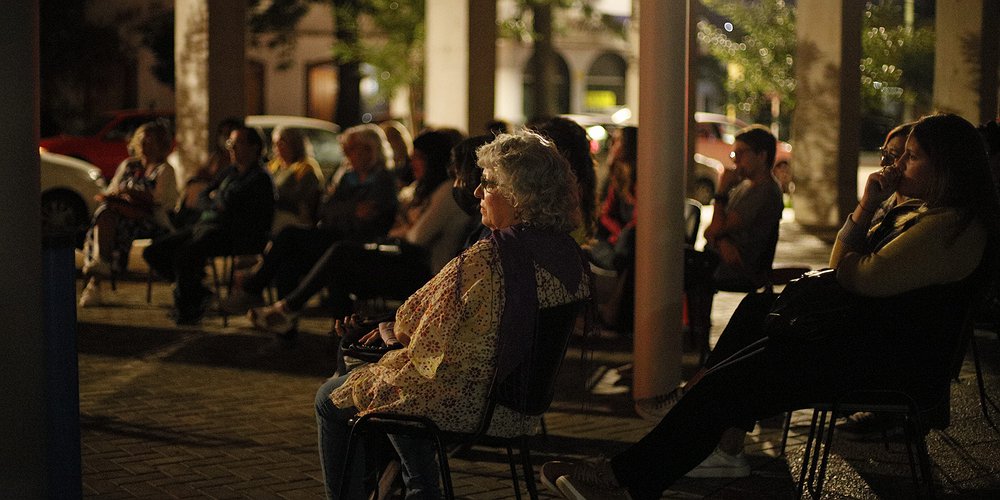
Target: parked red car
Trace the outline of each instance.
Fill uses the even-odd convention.
[[[100,114],[91,125],[83,127],[80,133],[75,135],[64,134],[41,139],[39,145],[47,151],[81,159],[93,164],[99,168],[106,179],[110,179],[121,161],[128,157],[127,142],[136,128],[146,122],[161,119],[168,120],[170,130],[174,130],[174,112],[166,110],[120,110]]]

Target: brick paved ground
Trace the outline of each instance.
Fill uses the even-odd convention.
[[[249,330],[245,319],[236,318],[224,329],[219,318],[209,318],[201,328],[176,329],[166,318],[170,298],[167,284],[155,284],[153,303],[145,304],[145,282],[122,282],[106,308],[78,310],[84,495],[91,498],[320,498],[323,491],[316,452],[312,402],[315,389],[332,371],[324,317],[305,318],[302,335],[294,345],[282,344]],[[631,361],[630,339],[609,334],[587,345],[593,359],[582,361],[578,345],[573,345],[564,366],[556,401],[547,416],[548,438],[535,443],[533,454],[536,464],[555,457],[570,458],[615,453],[643,435],[651,427],[632,412],[627,373],[618,384],[626,389],[618,394],[596,395],[584,390],[581,381]],[[1000,498],[1000,431],[988,425],[980,412],[971,363],[968,359],[958,383],[954,384],[952,426],[945,432],[932,432],[928,439],[940,496]],[[796,412],[788,456],[777,455],[780,422],[767,422],[751,436],[748,451],[754,475],[741,480],[681,480],[665,495],[669,498],[793,498],[808,413]],[[860,444],[838,441],[825,489],[835,498],[907,498],[914,495],[902,445]],[[489,448],[475,448],[451,462],[456,493],[463,498],[488,499],[513,497],[503,453]],[[793,224],[784,224],[776,264],[821,266],[830,246],[800,233]],[[994,333],[978,332],[990,388],[996,395],[1000,349]],[[716,298],[713,315],[716,336],[741,296],[722,293]],[[694,370],[694,354],[685,356],[686,372]]]

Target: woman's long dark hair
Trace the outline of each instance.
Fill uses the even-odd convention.
[[[448,168],[453,140],[449,134],[439,131],[429,131],[421,134],[413,140],[413,148],[420,151],[425,157],[426,169],[422,178],[418,180],[414,191],[413,204],[418,206],[424,203],[441,183],[448,180]]]
[[[564,117],[553,117],[531,127],[535,131],[552,140],[561,154],[567,159],[577,180],[579,195],[579,202],[585,232],[588,237],[593,235],[597,217],[596,184],[596,175],[594,161],[590,148],[590,143],[585,129],[575,121]]]
[[[974,126],[966,120],[954,114],[937,114],[924,117],[914,124],[911,135],[928,156],[934,172],[934,179],[930,193],[925,199],[929,206],[944,206],[959,208],[967,220],[978,219],[987,229],[989,237],[984,260],[991,277],[995,277],[1000,269],[1000,200],[988,161],[987,152],[983,139]]]

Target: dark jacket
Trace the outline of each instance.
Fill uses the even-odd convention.
[[[398,207],[397,190],[394,176],[383,168],[372,173],[362,183],[353,171],[347,172],[338,179],[335,188],[322,200],[318,213],[318,225],[320,229],[335,232],[340,238],[357,241],[372,241],[385,236],[394,223]],[[371,211],[360,218],[358,208],[359,204],[370,204]]]
[[[242,175],[233,165],[223,171],[216,182],[202,193],[203,210],[198,224],[210,224],[219,226],[231,236],[235,250],[243,249],[260,251],[268,240],[275,209],[275,191],[271,176],[261,168],[253,168]]]

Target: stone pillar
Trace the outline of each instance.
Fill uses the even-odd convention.
[[[176,137],[180,164],[176,166],[179,179],[185,179],[198,168],[207,162],[210,142],[214,140],[214,131],[218,123],[229,116],[245,117],[245,62],[246,0],[175,0],[175,82]]]
[[[435,0],[426,4],[425,79],[424,103],[425,113],[424,122],[430,126],[452,126],[473,135],[482,133],[487,122],[494,118],[494,107],[496,60],[496,0]]]
[[[688,75],[684,69],[687,65],[688,2],[664,2],[660,0],[640,0],[639,5],[639,119],[637,185],[637,218],[635,302],[634,363],[633,398],[640,400],[669,392],[679,384],[682,352],[682,322],[684,169],[688,158],[685,133],[689,112],[686,106]]]
[[[5,55],[0,61],[0,101],[5,117],[0,124],[0,134],[3,138],[5,182],[0,183],[0,199],[4,200],[4,209],[0,211],[0,223],[8,236],[0,249],[0,324],[5,325],[0,340],[0,391],[5,401],[0,412],[0,489],[8,498],[46,498],[50,493],[46,456],[52,446],[60,446],[47,434],[48,402],[46,395],[47,360],[43,318],[42,262],[39,195],[40,183],[38,143],[39,125],[39,90],[38,0],[6,3],[0,21],[0,45]]]
[[[935,30],[936,35],[933,98],[935,110],[958,114],[976,125],[995,119],[998,114],[998,55],[1000,35],[1000,0],[937,0]]]
[[[791,135],[794,146],[796,187],[794,198],[796,220],[807,228],[826,233],[839,227],[857,203],[856,175],[860,142],[859,122],[860,118],[860,29],[864,0],[843,0],[836,2],[821,0],[800,0],[797,5],[797,47],[795,64],[797,101]]]

